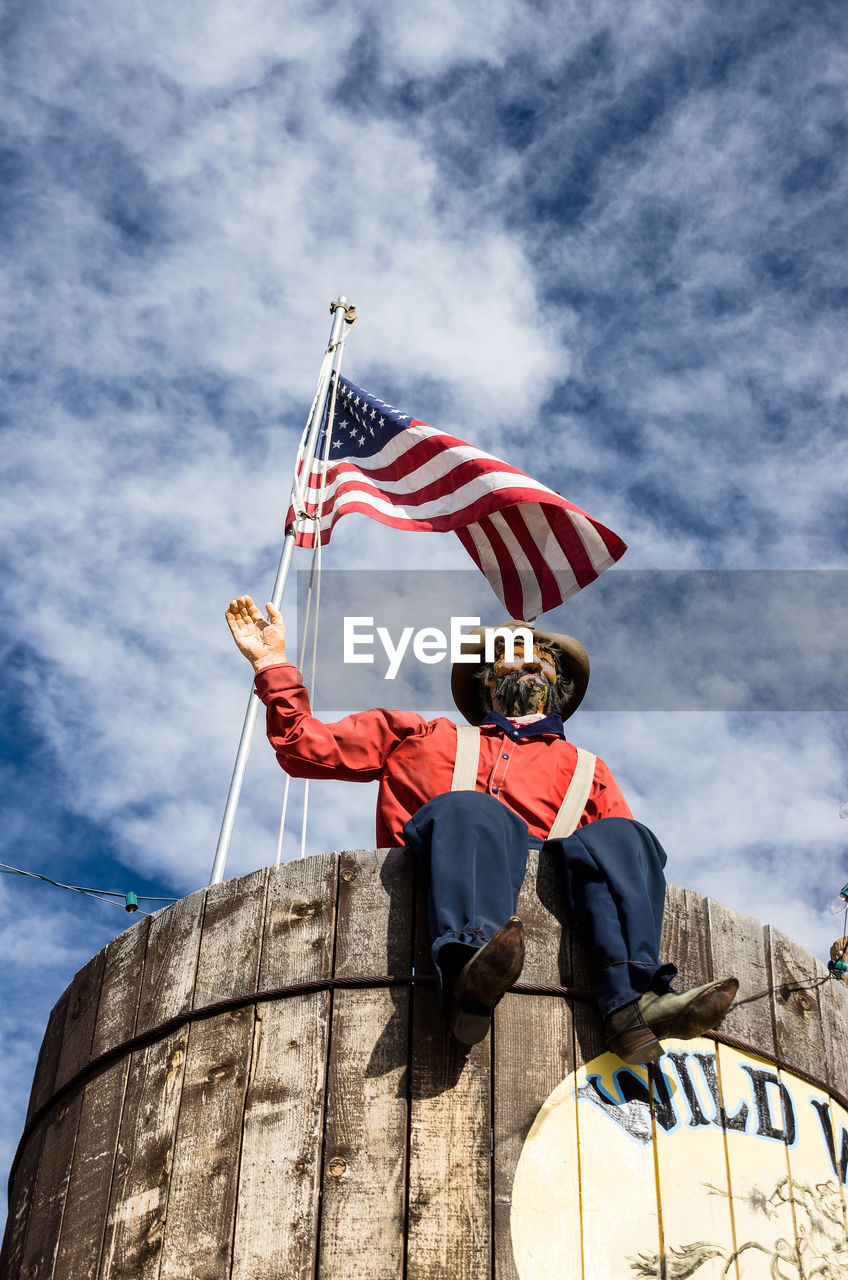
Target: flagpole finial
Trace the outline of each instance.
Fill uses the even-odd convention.
[[[330,311],[332,315],[340,308],[345,310],[344,320],[347,325],[351,326],[355,323],[357,318],[355,305],[348,303],[347,299],[343,294],[337,299],[330,303]]]

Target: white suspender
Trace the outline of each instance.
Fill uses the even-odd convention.
[[[457,746],[451,791],[475,791],[478,770],[480,749],[480,733],[478,728],[473,726],[457,726]]]
[[[549,833],[548,839],[569,837],[575,831],[590,795],[593,784],[596,760],[596,755],[578,747],[576,768]]]
[[[596,761],[596,756],[578,746],[576,767],[549,833],[548,839],[567,837],[575,831],[590,795],[593,783]],[[457,726],[457,746],[451,791],[464,791],[475,790],[479,764],[480,744],[480,730],[473,726]]]

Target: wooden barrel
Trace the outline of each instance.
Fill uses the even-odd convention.
[[[687,986],[736,972],[742,987],[720,1038],[675,1044],[650,1073],[605,1055],[594,1006],[559,990],[509,993],[498,1007],[491,1036],[467,1052],[446,1033],[435,1001],[423,898],[404,850],[319,855],[202,890],[126,930],[79,972],[51,1015],[37,1067],[26,1129],[13,1167],[3,1277],[109,1280],[281,1280],[315,1276],[335,1280],[490,1280],[628,1276],[767,1276],[777,1256],[780,1276],[846,1275],[845,1196],[848,1126],[848,990],[787,936],[688,890],[669,887],[663,946]],[[524,985],[588,989],[592,983],[585,956],[568,924],[552,859],[532,852],[519,908],[528,930]],[[713,1219],[702,1232],[674,1207],[687,1192],[672,1157],[677,1134],[709,1130],[723,1152],[703,1175],[730,1224],[724,1244]],[[617,1272],[603,1259],[608,1221],[588,1180],[607,1180],[608,1212],[617,1219],[647,1177],[658,1230],[646,1244],[643,1222]],[[734,1168],[761,1148],[779,1174],[760,1242],[740,1238],[742,1185],[750,1209],[749,1171],[734,1184]],[[812,1225],[795,1162],[801,1119],[822,1147],[819,1189],[831,1226]],[[753,1091],[747,1103],[730,1099],[727,1084],[740,1059]],[[838,1235],[833,1271],[813,1270],[809,1248],[826,1257],[827,1232]],[[811,1107],[792,1102],[792,1090],[804,1088]],[[789,1228],[770,1222],[787,1205]]]

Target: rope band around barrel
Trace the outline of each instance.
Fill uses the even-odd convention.
[[[11,1167],[8,1184],[10,1192],[23,1151],[31,1135],[45,1116],[64,1099],[108,1066],[138,1049],[144,1048],[189,1025],[252,1005],[291,997],[341,989],[359,989],[410,986],[432,987],[435,983],[434,975],[403,974],[399,975],[383,974],[320,979],[252,992],[218,1001],[198,1009],[187,1010],[125,1040],[92,1058],[47,1098],[27,1120]],[[523,995],[542,995],[593,1001],[593,992],[552,984],[516,983],[511,991]]]
[[[410,986],[433,987],[436,977],[426,974],[383,974],[319,979],[256,991],[218,1001],[198,1009],[187,1010],[127,1039],[89,1060],[34,1111],[26,1123],[11,1166],[8,1183],[10,1196],[22,1154],[30,1137],[45,1116],[64,1099],[108,1066],[138,1049],[144,1048],[189,1025],[252,1005],[291,997],[328,991]],[[723,1031],[706,1032],[706,1038],[746,1053],[754,1053],[811,1084],[848,1111],[848,1095],[814,1075],[787,1061],[780,1054],[770,1055]],[[593,1003],[593,991],[554,984],[538,984],[517,982],[508,994],[548,996]]]

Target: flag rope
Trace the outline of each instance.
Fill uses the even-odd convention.
[[[322,569],[321,504],[326,477],[326,467],[321,476],[316,513],[310,517],[304,510],[296,514],[314,522],[316,533],[310,567],[310,575],[304,620],[301,635],[301,647],[305,655],[311,625],[311,665],[308,686],[308,694],[313,715],[316,707],[317,653],[319,629],[321,580]],[[335,418],[338,378],[347,331],[343,331],[337,342],[329,348],[324,360],[335,360],[335,375],[332,379],[326,425],[319,439],[316,455],[323,445],[324,457],[329,458]],[[277,843],[275,865],[280,865],[284,840],[291,778],[287,775],[284,787]],[[310,787],[308,777],[304,782],[301,829],[300,858],[305,859]],[[295,497],[295,484],[302,496],[304,491],[301,485],[299,472],[303,454],[301,448],[298,455],[292,489],[293,506]],[[314,616],[311,610],[314,592]],[[319,374],[319,384],[323,380]],[[305,507],[305,500],[300,504]]]
[[[312,646],[309,688],[310,704],[314,715],[316,704],[317,664],[322,566],[321,507],[327,472],[325,467],[322,473],[317,507],[314,519],[316,532],[312,574],[310,581],[311,592],[313,576],[315,584],[315,606],[312,627]],[[329,460],[335,418],[338,378],[341,367],[341,356],[340,352],[332,385],[326,426],[324,434],[324,457]],[[310,787],[308,777],[304,782],[304,792],[302,816],[300,858],[305,859]],[[346,336],[343,332],[338,344],[343,345]],[[306,636],[304,629],[304,648]]]

